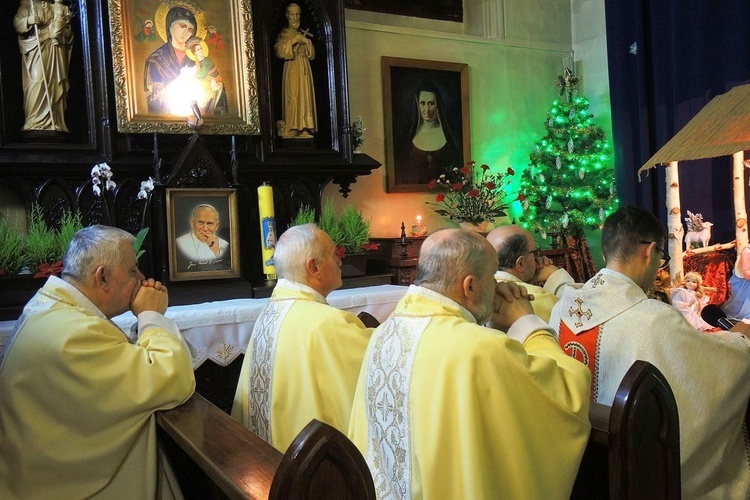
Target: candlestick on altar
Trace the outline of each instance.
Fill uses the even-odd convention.
[[[405,225],[402,220],[401,227],[400,245],[402,248],[401,255],[402,259],[408,259],[408,253],[407,248],[410,243],[407,239],[405,229]]]

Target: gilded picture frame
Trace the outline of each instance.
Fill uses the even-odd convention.
[[[115,95],[118,131],[125,133],[193,133],[197,128],[202,134],[255,135],[260,134],[260,124],[251,0],[108,0],[109,4]]]
[[[469,88],[468,64],[409,59],[384,56],[381,59],[386,151],[385,167],[387,192],[429,192],[428,183],[453,167],[460,167],[471,159],[470,143]]]
[[[240,276],[240,260],[239,231],[236,189],[217,189],[175,188],[166,190],[169,263],[169,275],[171,281],[235,278]]]

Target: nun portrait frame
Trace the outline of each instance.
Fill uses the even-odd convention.
[[[381,56],[386,153],[385,162],[386,192],[429,192],[428,182],[453,167],[460,168],[471,159],[471,145],[469,103],[469,85],[468,64]],[[427,120],[424,113],[431,114],[429,123],[437,123],[444,140],[425,144],[420,142],[420,132]],[[431,96],[426,102],[432,101],[432,111],[420,110],[420,100],[422,95]],[[433,150],[421,148],[435,146]]]
[[[194,120],[199,109],[202,121],[201,134],[260,135],[260,123],[251,4],[250,0],[108,0],[118,132],[124,133],[163,133],[192,134],[195,130],[188,125],[188,117]],[[186,49],[185,41],[196,36],[200,42],[191,41],[187,46],[193,49],[175,52],[172,45]]]
[[[169,275],[171,281],[199,280],[240,277],[240,238],[236,189],[171,188],[166,190]],[[199,248],[201,244],[193,235],[194,229],[191,219],[197,207],[206,205],[214,209],[218,215],[218,227],[214,234],[219,237],[220,252],[217,256],[207,253],[208,249],[204,247]]]

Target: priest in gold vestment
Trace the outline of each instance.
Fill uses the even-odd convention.
[[[285,451],[299,432],[313,419],[317,419],[346,433],[349,420],[353,396],[362,360],[372,329],[366,328],[354,314],[331,307],[324,298],[342,285],[340,265],[332,239],[312,223],[289,228],[277,241],[274,256],[275,267],[280,278],[266,307],[256,321],[245,355],[231,415],[280,451]]]
[[[588,407],[590,375],[583,364],[569,361],[554,339],[550,327],[535,315],[521,288],[512,283],[496,283],[493,275],[498,265],[492,246],[480,235],[456,229],[438,231],[426,239],[420,251],[416,280],[390,317],[374,332],[365,355],[355,397],[348,435],[368,461],[379,499],[568,499],[589,436]],[[488,321],[493,328],[480,326]]]
[[[174,408],[188,399],[196,387],[189,354],[176,324],[163,316],[168,302],[166,287],[152,279],[146,280],[138,269],[132,235],[115,227],[91,226],[76,233],[64,257],[62,279],[52,276],[27,305],[0,357],[0,499],[57,498],[169,498],[181,495],[157,446],[155,410]],[[139,321],[135,344],[109,319],[130,309]]]
[[[565,269],[558,268],[546,257],[540,256],[532,234],[518,225],[512,224],[498,227],[494,229],[487,235],[487,239],[496,251],[499,262],[499,267],[495,274],[495,280],[500,281],[510,281],[524,287],[534,298],[532,305],[535,314],[545,321],[549,321],[552,309],[567,288],[563,285],[574,283],[574,280]]]

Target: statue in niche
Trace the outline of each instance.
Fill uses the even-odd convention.
[[[67,0],[21,0],[14,21],[14,27],[18,35],[18,40],[22,61],[22,75],[25,121],[22,131],[44,131],[69,132],[64,119],[69,88],[69,66],[74,36],[70,21],[72,16]]]
[[[291,2],[286,9],[286,18],[288,22],[288,27],[281,30],[275,42],[275,53],[277,57],[284,60],[284,64],[282,80],[282,113],[283,119],[277,122],[278,134],[283,138],[304,139],[311,138],[317,130],[316,109],[313,78],[309,61],[315,59],[315,51],[311,40],[312,36],[308,30],[300,30],[301,6]]]

